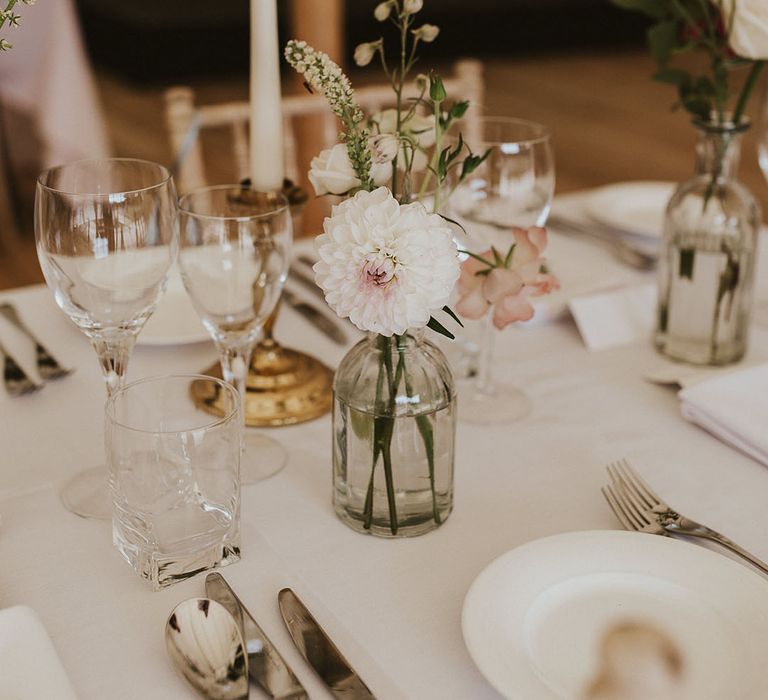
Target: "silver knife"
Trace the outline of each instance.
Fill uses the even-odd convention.
[[[304,658],[314,669],[337,700],[376,700],[374,695],[316,621],[314,617],[290,588],[285,588],[278,593],[278,602],[282,616],[297,648]]]
[[[282,294],[282,298],[296,311],[303,316],[319,330],[336,343],[344,346],[347,342],[347,336],[337,324],[330,319],[317,308],[303,301],[291,291],[284,287]]]
[[[308,696],[306,691],[263,631],[222,576],[218,573],[211,573],[206,578],[205,587],[207,596],[224,606],[240,627],[248,656],[248,674],[275,700],[307,700]]]
[[[290,272],[291,278],[296,280],[304,287],[318,297],[323,300],[325,299],[324,293],[311,276],[303,271],[299,266],[294,264],[290,268]]]

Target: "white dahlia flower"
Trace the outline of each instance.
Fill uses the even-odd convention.
[[[432,313],[446,305],[460,272],[458,253],[451,228],[440,216],[428,213],[421,203],[400,205],[385,186],[370,192],[362,191],[333,208],[331,216],[324,220],[324,232],[315,240],[320,260],[314,267],[316,281],[324,291],[327,302],[340,317],[348,317],[359,329],[389,336],[425,326]]]

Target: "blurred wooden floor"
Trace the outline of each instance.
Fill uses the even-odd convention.
[[[694,133],[686,113],[669,111],[674,99],[673,89],[650,80],[653,64],[643,51],[594,55],[585,54],[510,60],[495,60],[486,62],[486,114],[517,116],[545,123],[552,128],[556,155],[557,191],[561,193],[622,180],[643,179],[682,180],[692,174]],[[162,89],[126,85],[103,75],[99,81],[115,155],[134,156],[166,163],[171,160],[162,117]],[[0,251],[0,289],[42,281],[29,231],[23,244],[16,251]],[[740,177],[768,210],[768,189],[757,164],[754,132],[745,137]],[[245,82],[194,85],[201,102],[216,102],[247,97]],[[209,150],[207,154],[210,181],[230,181],[232,177],[227,161]],[[756,116],[757,100],[753,101],[750,113]]]

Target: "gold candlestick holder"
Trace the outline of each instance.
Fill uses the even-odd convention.
[[[295,424],[320,417],[331,410],[333,371],[317,359],[300,351],[282,346],[273,338],[273,331],[280,307],[279,303],[264,325],[264,336],[254,349],[246,382],[245,421],[248,426],[278,426]],[[294,230],[300,230],[302,208],[307,199],[307,193],[287,179],[282,190],[290,204]],[[199,393],[193,384],[191,391],[196,405],[211,413],[222,413],[217,401]],[[207,375],[221,377],[221,366],[217,363],[204,371]]]

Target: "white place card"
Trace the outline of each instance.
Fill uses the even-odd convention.
[[[589,349],[595,351],[616,347],[648,338],[653,329],[656,304],[656,284],[645,284],[640,286],[620,287],[594,294],[584,295],[570,299],[568,305],[582,338]]]

